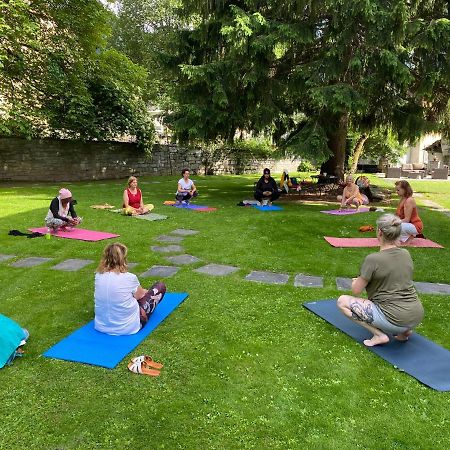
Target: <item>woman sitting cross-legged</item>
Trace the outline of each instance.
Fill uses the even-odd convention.
[[[345,185],[342,196],[338,196],[337,199],[341,202],[340,209],[347,208],[355,205],[358,209],[362,205],[367,205],[369,202],[367,196],[361,193],[359,187],[355,184],[354,179],[352,175],[348,175],[345,181]]]
[[[101,332],[113,335],[128,335],[137,333],[147,322],[149,317],[164,297],[167,287],[161,282],[157,282],[148,290],[141,287],[137,276],[129,272],[127,266],[127,247],[119,243],[106,245],[95,276],[95,329]]]
[[[268,204],[269,205],[280,197],[280,195],[276,181],[271,177],[270,169],[265,168],[261,177],[257,182],[254,196],[263,206]]]
[[[364,341],[365,346],[373,346],[388,343],[390,339],[388,335],[392,333],[399,341],[407,341],[413,330],[422,320],[424,315],[424,309],[418,297],[412,280],[413,264],[410,253],[405,249],[395,246],[401,234],[401,220],[393,214],[385,214],[377,220],[377,236],[380,243],[380,251],[367,256],[362,265],[359,277],[354,279],[352,285],[352,293],[359,296],[365,288],[369,299],[347,295],[343,295],[338,298],[337,305],[343,314],[372,333],[373,337]]]
[[[132,176],[128,180],[127,187],[124,191],[123,196],[123,210],[124,214],[129,215],[140,215],[149,213],[155,207],[151,204],[145,205],[143,199],[142,193],[138,186],[138,181],[136,177]]]
[[[401,199],[397,208],[396,215],[402,220],[401,229],[400,242],[404,243],[409,241],[419,234],[423,233],[423,223],[418,214],[417,207],[415,200],[413,197],[413,191],[409,183],[405,180],[400,180],[395,183],[396,189],[398,194]]]
[[[198,196],[198,192],[196,187],[193,181],[189,178],[190,174],[190,170],[186,168],[182,170],[182,178],[178,181],[178,185],[176,195],[176,201],[179,205],[181,203],[188,204],[191,199]]]
[[[61,188],[58,196],[52,199],[45,221],[46,226],[51,230],[56,231],[59,229],[64,229],[68,227],[73,227],[81,223],[81,219],[77,215],[74,208],[74,202],[72,198],[72,194],[67,188]]]

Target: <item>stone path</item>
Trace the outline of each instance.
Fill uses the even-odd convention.
[[[301,274],[299,274],[295,276],[294,282],[294,286],[297,287],[311,287],[322,288],[323,286],[323,277],[313,276],[309,276]]]
[[[179,245],[169,245],[167,246],[152,246],[151,249],[153,252],[164,253],[180,253],[184,251],[183,247]]]
[[[425,199],[421,201],[424,205],[428,207],[443,213],[449,217],[450,217],[450,210],[449,210],[437,203],[433,201],[428,199]]]
[[[53,260],[53,258],[33,257],[30,257],[26,258],[20,259],[10,264],[11,267],[22,268],[27,268],[37,266]]]
[[[266,283],[271,284],[286,284],[289,279],[289,275],[285,274],[269,272],[259,271],[253,271],[244,278],[249,281]]]
[[[177,243],[181,243],[184,239],[184,237],[182,236],[162,235],[159,236],[154,239],[159,242]]]
[[[428,294],[439,294],[450,295],[450,285],[448,284],[437,283],[419,282],[414,282],[416,288],[418,292]]]
[[[194,256],[186,254],[181,254],[183,255],[179,255],[167,257],[165,258],[172,263],[182,265],[187,265],[196,263],[202,260]]]
[[[188,236],[195,235],[199,233],[199,231],[188,229],[177,229],[173,231],[172,230],[171,234],[182,236]]]
[[[12,255],[0,254],[0,262],[6,261],[12,259],[16,257],[16,255]]]
[[[145,272],[141,274],[141,277],[160,277],[164,278],[169,277],[174,275],[179,271],[179,267],[170,266],[154,265],[149,269]]]
[[[352,283],[352,279],[351,278],[347,278],[337,277],[336,280],[336,286],[338,290],[351,290]]]
[[[239,270],[239,268],[234,266],[215,264],[208,264],[206,265],[201,267],[197,269],[194,269],[194,272],[196,272],[213,276],[225,276],[235,272]]]
[[[53,270],[68,271],[72,272],[77,271],[84,267],[93,263],[95,262],[93,260],[77,259],[68,259],[52,267]]]

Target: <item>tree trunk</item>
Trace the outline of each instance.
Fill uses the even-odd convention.
[[[327,126],[328,130],[327,134],[328,138],[328,145],[332,155],[322,166],[321,171],[325,172],[329,175],[333,175],[337,176],[339,180],[343,180],[344,176],[345,155],[348,125],[348,114],[344,114],[333,117],[335,118],[328,118],[328,122],[332,121],[332,126]]]
[[[350,173],[354,174],[357,170],[358,163],[361,156],[364,148],[364,144],[368,138],[368,135],[362,134],[358,140],[356,144],[353,152],[352,161],[352,167],[351,165]]]

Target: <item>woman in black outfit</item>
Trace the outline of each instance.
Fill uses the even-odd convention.
[[[278,187],[276,182],[270,175],[270,170],[267,168],[265,168],[262,176],[257,183],[255,191],[255,199],[262,203],[263,205],[268,204],[269,205],[280,197],[280,193],[278,191]]]

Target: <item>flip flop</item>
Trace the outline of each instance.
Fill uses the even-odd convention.
[[[133,373],[146,375],[156,377],[160,375],[160,371],[149,368],[145,363],[137,362],[130,362],[127,367]]]
[[[155,361],[149,356],[147,355],[143,355],[131,359],[132,364],[133,363],[145,363],[148,367],[159,370],[163,368],[163,364]]]

